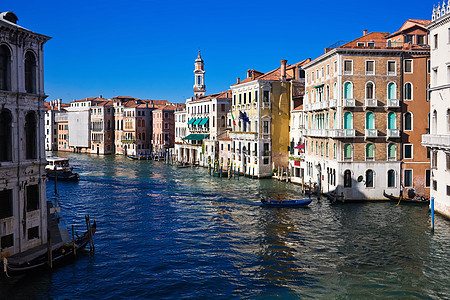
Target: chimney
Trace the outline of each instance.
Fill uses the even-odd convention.
[[[368,31],[366,30],[368,29],[364,29],[363,32],[363,36],[366,36]]]
[[[102,99],[102,95],[99,95],[99,98]]]
[[[237,84],[241,83],[240,82],[240,78],[238,76],[237,80]]]
[[[286,79],[286,66],[287,60],[283,59],[279,61],[281,62],[280,74],[280,79],[281,81],[285,81]]]
[[[62,110],[61,109],[61,103],[62,99],[57,99],[57,103],[58,111]]]
[[[252,75],[252,70],[250,69],[248,70],[247,71],[247,78],[250,78]]]

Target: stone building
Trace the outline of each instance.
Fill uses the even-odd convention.
[[[430,40],[431,56],[430,66],[431,78],[429,91],[430,95],[430,133],[422,136],[422,144],[430,148],[431,154],[431,187],[430,194],[435,200],[435,210],[440,213],[450,217],[450,62],[449,58],[450,48],[450,1],[446,6],[444,2],[442,7],[433,8],[432,21],[428,26]]]
[[[44,123],[45,121],[45,151],[55,151],[58,149],[57,126],[55,119],[55,115],[62,110],[62,99],[58,99],[48,102],[44,102],[45,112]],[[68,105],[63,105],[66,106]]]
[[[46,36],[36,33],[17,25],[18,18],[13,12],[2,12],[0,16],[0,258],[5,257],[45,244],[47,240],[47,215],[45,175],[44,169],[46,164],[44,122],[44,101],[46,97],[44,90],[43,67],[43,51],[44,45],[50,38]]]
[[[273,168],[287,168],[289,159],[289,128],[291,104],[293,97],[292,91],[296,85],[303,85],[303,71],[299,68],[311,60],[308,59],[293,65],[287,65],[285,60],[281,60],[281,67],[266,73],[251,70],[247,70],[247,78],[242,81],[238,78],[238,82],[231,86],[232,96],[232,105],[231,109],[232,123],[229,135],[232,141],[232,162],[240,172],[257,177],[266,177],[270,176]]]
[[[177,109],[177,107],[173,105],[165,105],[165,106],[155,110],[152,112],[153,116],[153,123],[152,127],[153,129],[153,136],[152,140],[153,144],[153,151],[155,154],[162,155],[171,148],[174,148],[175,140],[175,120],[174,113]]]

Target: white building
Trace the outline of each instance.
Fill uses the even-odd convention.
[[[450,53],[450,0],[446,7],[443,2],[443,5],[433,9],[432,21],[428,26],[431,55],[430,59],[431,75],[430,86],[429,90],[430,96],[430,113],[431,119],[430,130],[430,134],[423,135],[422,142],[423,145],[431,148],[431,167],[432,171],[430,196],[435,198],[435,210],[438,212],[450,217]]]
[[[58,126],[55,120],[55,116],[61,109],[61,99],[58,99],[45,104],[47,104],[45,110],[45,119],[44,117],[45,125],[45,151],[56,151],[58,150],[57,127]]]
[[[187,121],[187,113],[185,108],[181,109],[183,110],[176,111],[174,112],[175,122],[175,143],[183,143],[184,139],[187,135],[188,130]]]
[[[43,46],[50,38],[26,29],[16,24],[18,19],[13,12],[2,12],[0,16],[0,259],[45,244],[47,240],[47,217],[45,171],[46,161],[44,139],[44,99],[47,97],[44,92],[43,65]]]
[[[290,176],[291,181],[297,183],[303,183],[304,178],[304,174],[305,164],[303,163],[305,158],[304,151],[303,131],[304,127],[303,120],[304,122],[303,113],[303,105],[299,105],[291,110],[290,131],[290,144],[289,169],[291,173]]]

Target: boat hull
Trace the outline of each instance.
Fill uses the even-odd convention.
[[[286,200],[279,202],[268,202],[263,199],[261,201],[263,206],[268,207],[294,207],[292,208],[299,207],[307,207],[312,201],[311,199],[291,200]]]
[[[421,204],[429,205],[430,202],[429,199],[423,198],[414,198],[402,197],[401,200],[399,196],[390,195],[385,193],[385,191],[384,190],[383,194],[386,198],[391,200],[394,201],[402,203]]]

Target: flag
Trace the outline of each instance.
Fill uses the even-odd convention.
[[[295,146],[294,148],[300,150],[301,149],[305,149],[305,143],[303,143],[303,144]]]
[[[234,117],[232,112],[231,111],[231,116],[233,121],[233,125],[237,126],[236,125],[235,118]]]

